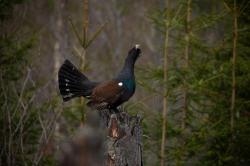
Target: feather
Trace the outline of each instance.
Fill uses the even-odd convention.
[[[119,85],[119,81],[113,80],[105,82],[101,84],[100,84],[93,89],[93,92],[91,96],[91,99],[93,103],[100,103],[105,102],[110,104],[108,105],[111,105],[117,101],[121,95],[125,90],[124,87],[120,86]]]
[[[65,60],[64,64],[63,64],[59,70],[58,76],[59,88],[61,94],[63,98],[63,101],[67,101],[71,99],[71,98],[83,96],[90,96],[94,87],[97,85],[98,85],[98,83],[89,81],[89,79],[78,70],[69,60]]]

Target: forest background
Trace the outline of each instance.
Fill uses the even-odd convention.
[[[57,148],[63,140],[72,137],[79,127],[84,124],[86,109],[82,101],[76,100],[67,103],[63,103],[58,91],[57,76],[58,69],[65,59],[69,59],[93,80],[99,81],[111,79],[121,67],[129,49],[135,44],[140,43],[143,54],[136,65],[137,91],[133,98],[122,107],[131,114],[140,114],[143,118],[142,124],[143,130],[143,161],[146,166],[161,165],[250,165],[250,61],[250,2],[246,0],[164,0],[148,0],[142,1],[122,0],[108,0],[101,2],[97,0],[82,1],[78,0],[46,0],[42,1],[34,0],[0,0],[0,9],[0,119],[0,165],[56,165],[58,158]]]

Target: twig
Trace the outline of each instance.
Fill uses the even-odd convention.
[[[49,140],[50,140],[53,135],[53,127],[56,122],[58,118],[61,114],[63,110],[62,107],[57,108],[59,109],[55,115],[47,126],[48,126],[46,130],[44,131],[42,133],[39,140],[40,144],[40,145],[38,149],[34,159],[32,165],[37,166],[41,160],[44,154],[45,153],[42,153],[41,149],[41,145],[46,144],[47,144]],[[45,133],[47,134],[47,139],[43,142],[42,140],[44,137],[44,135]],[[49,133],[47,133],[45,132],[48,131],[47,132]]]
[[[23,95],[24,91],[26,87],[27,81],[28,83],[29,76],[31,72],[30,68],[27,68],[27,73],[26,77],[22,86],[21,92],[16,106],[14,112],[15,113],[13,113],[11,118],[13,118],[14,117],[19,106],[21,102]]]

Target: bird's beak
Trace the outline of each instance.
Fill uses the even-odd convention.
[[[139,49],[140,47],[139,43],[138,45],[137,43],[135,46],[136,49]]]
[[[139,56],[141,56],[141,53],[140,46],[141,45],[137,44],[135,46],[136,51],[137,49],[139,53]]]

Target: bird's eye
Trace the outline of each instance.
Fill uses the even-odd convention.
[[[118,83],[119,86],[123,86],[123,83],[121,82]]]

